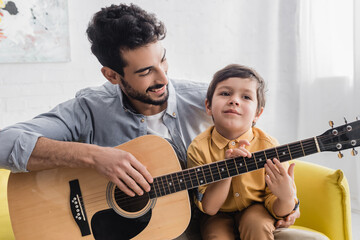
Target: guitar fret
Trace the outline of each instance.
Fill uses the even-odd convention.
[[[219,171],[218,165],[216,162],[210,165],[210,170],[212,174],[213,180],[216,181],[221,180],[220,172]]]
[[[162,179],[160,176],[158,179],[159,193],[160,196],[164,196],[166,194],[162,180]]]
[[[291,160],[292,158],[293,160],[292,156],[291,151],[288,144],[285,146],[287,146],[289,155]]]
[[[252,158],[256,165],[256,168],[259,169],[258,164],[256,160],[255,155],[253,153]]]
[[[153,183],[148,184],[150,185],[151,189],[149,193],[150,200],[151,199],[153,199],[158,197],[158,195],[156,191],[155,182],[155,178],[153,182]]]
[[[166,177],[167,176],[162,176],[161,179],[162,179],[163,187],[165,194],[166,195],[171,193],[171,191],[170,191]]]
[[[198,168],[195,168],[195,170],[198,182],[198,185],[202,185],[205,184],[205,179],[204,174],[202,170],[204,168],[200,167],[196,167]]]
[[[226,170],[226,165],[224,161],[219,161],[221,162],[216,162],[218,163],[219,171],[220,175],[222,179],[228,178],[229,176],[228,172],[226,171],[227,169]]]
[[[191,169],[189,169],[189,175],[192,185],[192,187],[197,187],[198,185],[197,174],[196,176],[195,169],[193,168]]]
[[[243,157],[242,159],[243,159],[244,164],[246,168],[246,172],[248,172],[249,171],[247,165],[246,160],[247,159]]]
[[[175,192],[177,192],[181,190],[179,180],[176,173],[174,173],[170,174],[170,175],[173,181],[173,187],[174,185]]]
[[[191,179],[190,170],[187,170],[183,171],[183,172],[185,183],[187,188],[189,189],[193,188],[192,182]]]
[[[237,166],[236,158],[231,159],[233,160],[233,163],[235,167],[237,175],[240,174],[240,173]]]
[[[174,182],[171,176],[172,175],[166,175],[166,182],[167,182],[170,193],[174,193],[175,191]]]
[[[267,159],[271,159],[272,160],[273,158],[277,158],[276,148],[274,148],[266,150],[267,154]]]
[[[315,140],[314,138],[311,138],[309,139],[303,141],[304,148],[304,152],[306,156],[307,155],[313,154],[318,152],[318,151]]]
[[[246,166],[247,166],[247,170],[250,171],[256,170],[258,169],[256,163],[255,165],[255,160],[252,158],[245,158]]]
[[[214,181],[213,174],[212,176],[210,165],[205,165],[203,166],[203,170],[205,177],[205,179],[206,183],[210,183]]]
[[[237,157],[239,158],[235,158],[235,162],[236,162],[237,169],[239,173],[243,173],[247,172],[247,168],[244,160],[244,157]]]
[[[257,164],[258,165],[259,165],[263,167],[266,162],[266,160],[264,156],[260,154],[262,153],[261,152],[257,152],[256,154],[254,153],[252,154],[254,159],[255,162],[256,160]]]
[[[290,159],[290,155],[289,155],[287,146],[279,146],[281,147],[277,147],[278,154],[280,162],[286,161]]]
[[[172,173],[171,175],[170,173],[170,178],[172,179],[172,183],[174,192],[176,192],[180,191],[179,186],[176,182],[176,173]]]
[[[303,155],[302,146],[297,142],[298,143],[293,143],[288,145],[290,150],[291,158],[292,159],[294,159],[299,158],[305,156]]]
[[[226,163],[229,175],[229,176],[233,176],[237,175],[238,171],[237,173],[236,165],[234,163],[234,159],[229,159],[224,162]]]
[[[300,141],[301,148],[303,153],[303,156],[306,156],[302,142]]]
[[[184,172],[179,172],[177,173],[177,177],[179,184],[179,188],[182,190],[186,189],[185,179],[183,173]]]
[[[261,168],[263,168],[266,162],[264,158],[261,157],[257,158],[256,157],[255,153],[252,154],[254,160],[256,163],[258,169]]]
[[[274,150],[275,148],[276,155],[278,160],[281,161],[278,153],[278,150],[275,146]]]

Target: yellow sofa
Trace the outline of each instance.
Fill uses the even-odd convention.
[[[301,214],[300,218],[296,220],[294,228],[300,228],[304,227],[313,229],[324,234],[332,240],[352,240],[351,223],[351,214],[350,195],[348,183],[346,178],[341,170],[335,170],[318,165],[302,161],[295,160],[295,180],[298,192],[298,197],[300,200],[300,210]]]
[[[14,237],[11,226],[7,202],[7,180],[10,173],[10,171],[6,170],[0,169],[0,239],[3,240],[10,240],[14,239]]]
[[[352,239],[351,228],[351,218],[350,197],[348,184],[346,178],[341,170],[335,170],[323,167],[318,165],[296,160],[295,175],[295,179],[298,190],[298,196],[301,202],[300,207],[301,213],[301,217],[295,221],[295,225],[291,228],[310,229],[323,233],[332,240],[348,240]],[[9,171],[0,169],[0,239],[5,240],[10,240],[14,239],[9,218],[6,193],[7,181],[9,175]]]

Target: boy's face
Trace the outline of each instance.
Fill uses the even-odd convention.
[[[207,114],[213,117],[214,123],[217,130],[220,134],[229,139],[234,139],[243,134],[251,128],[253,123],[257,121],[263,110],[257,111],[257,82],[249,78],[240,78],[234,77],[225,80],[217,84],[212,99],[212,106],[208,106],[208,102],[206,99],[206,104]]]

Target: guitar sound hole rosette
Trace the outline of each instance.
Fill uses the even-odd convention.
[[[106,190],[106,196],[109,207],[113,209],[117,213],[122,216],[128,218],[136,218],[140,217],[144,215],[155,206],[156,199],[150,199],[149,195],[146,191],[142,196],[137,195],[133,197],[131,197],[122,192],[114,183],[110,182],[109,183]]]

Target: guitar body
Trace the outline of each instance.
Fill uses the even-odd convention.
[[[188,192],[182,191],[154,199],[142,199],[140,206],[134,210],[121,207],[121,198],[118,204],[113,199],[116,194],[115,186],[92,169],[78,169],[61,168],[27,173],[10,174],[8,185],[8,200],[10,216],[15,237],[17,240],[30,239],[117,239],[172,239],[184,232],[190,220],[191,214]],[[135,139],[119,146],[117,148],[130,152],[141,162],[145,165],[154,178],[172,172],[180,171],[181,167],[174,151],[167,141],[157,136],[147,135]],[[137,198],[127,198],[126,203],[137,202]]]

